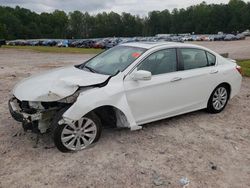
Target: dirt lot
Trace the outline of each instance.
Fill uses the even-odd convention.
[[[246,40],[232,41],[224,41],[206,42],[191,42],[191,43],[204,46],[213,50],[219,53],[229,53],[229,57],[235,59],[250,59],[250,37],[247,37]]]
[[[153,187],[158,185],[162,187],[180,187],[179,180],[183,177],[187,177],[190,181],[189,187],[204,187],[243,188],[250,187],[250,78],[244,78],[240,94],[230,101],[227,107],[222,113],[214,115],[209,114],[204,111],[200,111],[160,121],[146,125],[142,130],[133,132],[126,130],[105,130],[99,142],[93,147],[82,152],[65,154],[58,151],[53,145],[47,135],[42,136],[37,148],[33,148],[35,137],[32,133],[23,133],[20,125],[11,118],[6,104],[11,94],[11,89],[19,80],[32,74],[56,67],[71,64],[78,64],[91,56],[85,55],[39,53],[6,49],[0,49],[0,168],[0,187],[111,187]],[[238,57],[250,58],[249,40],[239,46],[239,42],[227,42],[227,46],[221,43],[203,43],[220,52],[231,50],[233,58]]]

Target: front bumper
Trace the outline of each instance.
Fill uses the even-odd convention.
[[[40,120],[42,117],[42,113],[38,112],[30,114],[23,111],[20,106],[17,99],[15,98],[11,98],[8,103],[10,113],[15,120],[21,122],[26,123],[30,123],[34,121]]]

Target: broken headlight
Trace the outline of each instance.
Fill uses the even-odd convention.
[[[30,108],[37,109],[42,109],[40,110],[44,109],[44,108],[41,103],[42,102],[35,102],[29,101],[28,103]]]
[[[74,103],[77,99],[80,94],[80,93],[92,88],[93,87],[85,87],[87,88],[82,88],[78,89],[75,93],[65,98],[58,101],[56,102],[63,103]]]

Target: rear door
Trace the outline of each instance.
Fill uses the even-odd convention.
[[[186,98],[181,107],[183,112],[191,111],[203,108],[206,108],[207,102],[212,90],[216,87],[219,73],[218,67],[216,65],[216,56],[202,49],[192,48],[178,48],[179,68],[178,76],[181,80],[179,83],[183,93],[182,97]]]

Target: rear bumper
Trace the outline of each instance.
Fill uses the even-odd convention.
[[[28,123],[39,120],[42,118],[42,114],[39,112],[35,112],[37,113],[30,114],[23,112],[23,111],[20,107],[16,98],[11,98],[8,103],[10,113],[15,120],[20,122],[27,123]]]
[[[231,85],[231,89],[230,98],[231,99],[239,93],[241,88],[242,82],[242,77],[237,71],[236,75],[232,81],[230,85]]]

